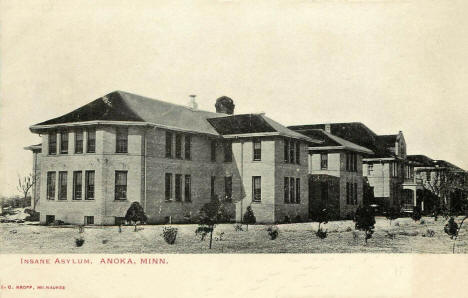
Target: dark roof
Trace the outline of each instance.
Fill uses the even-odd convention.
[[[342,147],[347,150],[356,151],[371,155],[374,153],[368,149],[341,138],[333,135],[323,130],[319,129],[305,129],[296,131],[299,132],[314,139],[321,141],[323,143],[313,145],[312,148],[331,147]]]
[[[312,143],[319,143],[319,141],[289,129],[275,121],[267,117],[263,114],[240,114],[238,115],[233,115],[208,119],[208,121],[215,129],[218,133],[225,136],[228,135],[261,134],[263,133],[268,134],[270,133],[298,139],[302,139]]]
[[[428,157],[424,155],[407,155],[407,160],[414,162],[418,164],[418,166],[425,167],[435,167],[448,168],[454,170],[460,171],[464,171],[463,169],[451,163],[444,160],[435,160]]]
[[[374,152],[376,158],[381,157],[393,157],[394,155],[387,148],[379,139],[377,134],[375,133],[362,123],[358,122],[351,122],[349,123],[341,123],[319,124],[288,126],[288,128],[296,131],[308,129],[320,129],[325,130],[325,125],[330,125],[330,133],[341,138],[368,149]]]
[[[176,128],[189,131],[201,133],[218,135],[215,129],[208,123],[207,118],[211,118],[219,116],[225,116],[226,114],[191,109],[187,107],[153,99],[121,91],[115,91],[97,99],[88,104],[62,116],[46,121],[42,122],[31,127],[33,130],[37,126],[61,124],[78,122],[93,121],[125,121],[149,123],[169,128]]]
[[[424,155],[407,155],[407,160],[415,163],[419,165],[420,166],[433,166],[433,162],[434,160]]]
[[[264,118],[257,114],[243,114],[239,115],[236,115],[224,117],[220,117],[208,119],[208,122],[214,127],[216,131],[222,135],[241,134],[254,133],[271,132],[275,132],[275,129],[270,125],[268,123]]]
[[[377,138],[385,147],[386,148],[394,147],[396,142],[397,142],[398,134],[394,134],[396,135],[378,135]]]

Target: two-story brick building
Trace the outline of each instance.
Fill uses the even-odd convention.
[[[368,150],[367,153],[361,150],[362,158],[362,175],[367,178],[370,185],[373,189],[375,199],[375,203],[386,208],[393,206],[399,207],[402,199],[402,185],[404,177],[404,166],[406,159],[406,144],[402,131],[395,135],[378,135],[363,124],[358,122],[350,123],[330,123],[306,125],[290,126],[287,128],[297,131],[316,129],[324,130],[331,134]]]
[[[225,97],[219,99],[216,105],[217,113],[172,104],[120,91],[116,91],[62,116],[31,126],[29,130],[42,136],[42,145],[34,147],[40,179],[37,192],[40,197],[38,207],[42,224],[58,219],[68,223],[87,224],[114,224],[120,222],[132,201],[140,202],[148,216],[148,223],[177,222],[187,222],[195,220],[202,205],[216,195],[231,201],[232,218],[239,221],[247,206],[251,205],[259,222],[281,222],[286,217],[308,219],[308,163],[307,148],[319,141],[291,130],[261,114],[233,115],[234,105],[230,99]],[[287,187],[289,194],[288,201],[284,200],[284,191]]]

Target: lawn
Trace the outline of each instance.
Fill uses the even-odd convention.
[[[452,253],[453,242],[443,230],[446,221],[442,218],[435,222],[433,218],[423,218],[424,223],[414,221],[409,218],[401,218],[391,222],[377,216],[375,233],[365,246],[363,232],[355,232],[353,221],[335,221],[322,226],[329,231],[327,239],[319,239],[314,235],[319,223],[278,224],[279,234],[278,239],[270,240],[265,225],[250,225],[246,231],[235,231],[233,224],[222,224],[217,226],[214,233],[213,249],[208,248],[209,240],[202,241],[195,235],[196,225],[172,225],[179,228],[175,245],[168,245],[161,236],[163,225],[141,225],[138,232],[134,232],[132,226],[124,226],[120,234],[117,226],[86,226],[82,235],[85,241],[82,247],[76,247],[74,239],[80,236],[78,227],[66,226],[43,226],[24,223],[0,223],[0,253],[192,253]],[[455,253],[468,253],[468,225],[463,227],[456,245]],[[436,233],[433,237],[424,236],[429,228]],[[394,240],[387,236],[387,231],[395,234]],[[222,240],[218,239],[223,231]]]

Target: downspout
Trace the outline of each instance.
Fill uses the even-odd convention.
[[[244,164],[243,157],[243,150],[244,142],[241,138],[241,171],[240,175],[241,181],[241,196],[240,213],[240,222],[242,225],[243,218],[242,220],[243,206],[243,201],[245,197],[244,192],[243,194],[243,189],[246,189],[242,186],[244,185],[243,174],[243,162]]]
[[[143,157],[144,161],[144,200],[144,206],[143,208],[146,213],[147,211],[147,166],[146,162],[147,156],[146,158],[147,152],[147,127],[145,127],[144,134],[144,153]]]

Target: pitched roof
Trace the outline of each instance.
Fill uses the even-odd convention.
[[[296,131],[319,140],[323,143],[312,146],[316,148],[329,147],[341,147],[348,150],[355,151],[371,155],[374,153],[367,148],[358,145],[346,140],[320,129],[305,129]]]
[[[219,135],[213,127],[208,123],[207,118],[212,118],[220,116],[225,116],[226,114],[217,113],[199,110],[194,110],[187,107],[153,99],[121,91],[115,91],[95,100],[88,104],[62,116],[42,122],[32,126],[31,130],[43,126],[90,121],[124,121],[148,123],[158,125],[169,128],[176,128],[188,131],[206,134]]]
[[[289,129],[268,117],[263,114],[241,114],[237,115],[231,115],[223,117],[210,118],[208,121],[215,129],[219,133],[224,136],[238,136],[255,134],[256,135],[279,135],[298,139],[302,139],[311,143],[319,143],[319,141]]]
[[[433,166],[433,164],[434,160],[424,155],[407,155],[407,160],[415,163],[420,166]]]
[[[378,158],[381,157],[392,157],[394,156],[379,139],[377,134],[370,129],[362,123],[358,122],[351,122],[349,123],[341,123],[319,124],[288,126],[288,128],[296,131],[308,129],[320,129],[325,130],[326,125],[330,125],[330,133],[343,139],[351,142],[360,146],[368,149],[374,152],[374,157]]]
[[[378,135],[377,138],[386,148],[394,147],[396,142],[397,142],[398,134],[393,134],[395,135]]]

